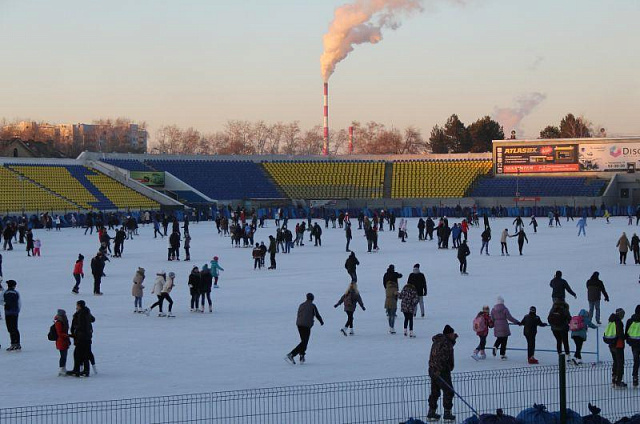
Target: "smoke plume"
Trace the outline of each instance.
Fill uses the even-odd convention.
[[[396,29],[401,25],[397,19],[399,15],[422,11],[421,0],[356,0],[351,4],[346,4],[336,9],[328,32],[324,35],[323,40],[324,51],[321,57],[321,67],[323,79],[326,83],[334,71],[336,64],[346,58],[349,53],[353,50],[355,45],[366,43],[376,44],[382,40],[382,32],[384,28]]]
[[[520,125],[522,120],[532,112],[535,107],[536,107],[546,99],[546,94],[535,92],[523,95],[515,99],[515,106],[511,108],[494,108],[493,119],[494,119],[501,124],[506,134],[513,130],[517,132],[521,131]]]

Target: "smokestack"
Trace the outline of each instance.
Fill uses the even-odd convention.
[[[323,138],[324,142],[323,146],[323,150],[322,152],[324,156],[328,155],[329,132],[328,103],[328,82],[324,82],[324,107],[323,111],[324,117],[324,131]]]
[[[348,152],[351,154],[353,151],[353,133],[354,131],[353,126],[349,126],[349,137]]]

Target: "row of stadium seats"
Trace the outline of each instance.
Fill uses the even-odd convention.
[[[61,211],[78,209],[75,205],[62,198],[55,195],[47,191],[25,178],[21,178],[13,172],[4,167],[0,167],[0,212],[33,211],[59,210]]]
[[[600,196],[606,187],[608,181],[599,179],[580,177],[503,177],[499,178],[485,178],[480,180],[476,186],[471,192],[471,197],[514,197],[518,191],[519,196],[544,197],[551,197],[582,196],[593,197]]]
[[[155,171],[143,162],[133,159],[120,159],[104,158],[100,161],[126,170],[133,171]]]
[[[263,165],[278,185],[284,190],[288,197],[298,199],[382,198],[384,186],[384,172],[385,166],[384,162],[362,161],[342,161],[338,162],[320,161],[311,161],[303,162],[298,161],[294,162],[264,162]]]
[[[237,199],[280,199],[286,197],[270,179],[263,168],[258,164],[251,161],[212,161],[190,160],[148,160],[144,162],[155,170],[169,172],[176,177],[211,198],[220,200]]]
[[[6,168],[16,172],[28,180],[37,184],[54,193],[67,200],[71,206],[63,209],[75,209],[79,207],[85,209],[124,209],[128,208],[139,209],[159,209],[159,204],[107,176],[87,167],[79,165],[5,164]],[[55,209],[55,205],[40,209]],[[3,170],[10,173],[8,169]]]
[[[469,188],[479,176],[489,174],[493,163],[489,160],[460,160],[450,161],[434,160],[432,161],[399,161],[393,163],[392,188],[391,192],[392,198],[447,198],[464,197]]]

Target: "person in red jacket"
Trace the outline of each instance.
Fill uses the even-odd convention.
[[[468,231],[469,227],[468,223],[466,219],[463,219],[462,223],[461,224],[461,230],[465,241],[467,241]]]
[[[74,286],[72,290],[73,293],[78,294],[81,278],[84,278],[83,268],[83,264],[84,256],[81,254],[79,254],[74,266],[73,271],[73,276],[75,280],[76,284]]]
[[[69,325],[65,310],[59,309],[54,318],[54,324],[57,336],[56,343],[56,349],[60,352],[59,367],[59,376],[66,376],[66,367],[67,355],[70,344],[69,333],[68,335]]]

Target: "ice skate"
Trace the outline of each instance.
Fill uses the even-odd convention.
[[[349,334],[351,336],[353,336],[355,334],[353,329],[350,329]]]
[[[66,378],[68,371],[66,369],[66,367],[60,367],[59,370],[58,376],[65,376]]]
[[[284,359],[289,363],[291,364],[295,364],[296,363],[295,360],[291,354],[290,353],[286,355]]]
[[[162,312],[161,311],[158,315],[158,317],[166,317],[166,314]]]
[[[168,318],[175,318],[175,314],[174,316],[170,311],[167,315]]]
[[[404,329],[404,336],[406,337],[408,334],[407,329]]]
[[[209,306],[209,313],[212,313],[213,312],[212,307],[213,306]]]
[[[343,334],[346,338],[347,334],[346,328],[343,328],[340,330],[342,334]]]
[[[484,350],[481,350],[479,356],[480,359],[482,360],[486,360],[486,354]]]
[[[416,338],[416,336],[414,332],[412,331],[410,331],[409,336],[411,338]]]
[[[501,355],[500,358],[502,361],[505,361],[509,358],[505,355]]]
[[[305,357],[304,355],[300,355],[299,359],[299,363],[302,364],[306,363],[305,362]]]
[[[435,421],[439,421],[441,417],[439,414],[437,414],[435,409],[432,409],[430,408],[427,415],[427,420],[432,422]]]
[[[497,356],[497,349],[498,348],[494,347],[492,349],[492,354],[494,357]]]
[[[480,359],[480,358],[477,353],[474,352],[471,356],[471,358],[475,360],[475,361],[479,361]]]
[[[392,334],[396,334],[396,332],[394,328],[392,327],[389,328],[389,333]]]
[[[95,364],[94,364],[90,366],[92,367],[91,368],[94,374],[98,374],[97,369]]]
[[[443,417],[442,416],[443,421],[448,422],[446,421],[452,422],[450,421],[455,421],[456,417],[452,414],[451,410],[445,410]]]
[[[151,315],[150,314],[150,312],[149,308],[147,308],[143,310],[142,313],[143,313],[147,316]]]
[[[534,357],[530,357],[528,360],[528,364],[534,365],[535,364],[539,364],[539,361]]]

